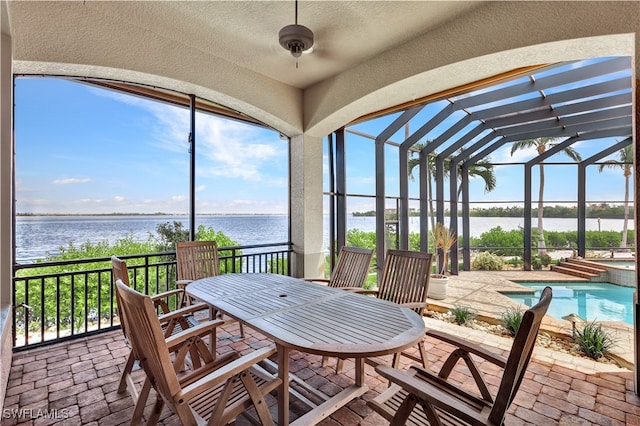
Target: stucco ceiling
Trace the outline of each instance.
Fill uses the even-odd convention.
[[[114,39],[113,49],[130,49],[117,43],[118,34],[128,33],[143,52],[157,50],[155,42],[162,39],[165,46],[187,46],[209,57],[216,57],[296,88],[306,88],[335,75],[379,54],[409,41],[478,6],[480,2],[384,1],[299,1],[299,23],[310,28],[315,33],[315,43],[311,53],[302,54],[297,70],[294,58],[278,44],[278,32],[283,26],[294,23],[295,1],[154,1],[106,2],[87,0],[64,2],[45,2],[9,1],[8,9],[14,45],[14,58],[19,60],[26,55],[33,56],[34,44],[47,45],[44,39],[72,43],[80,36],[86,42],[96,38],[96,46],[101,46],[99,39]]]
[[[30,1],[0,0],[2,32],[11,36],[14,73],[89,77],[104,80],[130,82],[198,97],[253,118],[289,136],[301,134],[318,138],[363,116],[442,93],[524,68],[601,56],[634,56],[640,2],[405,1],[364,0],[360,1],[299,1],[299,22],[315,32],[314,51],[302,55],[297,68],[295,59],[278,44],[278,31],[294,21],[295,1]]]

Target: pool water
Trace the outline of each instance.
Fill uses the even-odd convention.
[[[512,299],[527,306],[533,306],[538,300],[544,287],[549,286],[553,289],[553,299],[546,314],[561,320],[563,316],[573,313],[588,321],[621,321],[633,326],[633,298],[634,288],[619,286],[614,284],[595,282],[572,283],[524,282],[517,283],[535,290],[535,294],[516,293],[504,294]]]

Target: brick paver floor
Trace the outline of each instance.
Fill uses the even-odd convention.
[[[129,424],[133,403],[128,393],[117,394],[117,386],[128,351],[120,332],[116,331],[14,354],[2,419],[2,426],[18,424],[105,425]],[[631,425],[640,424],[640,400],[634,392],[632,371],[609,365],[603,365],[563,354],[558,355],[542,348],[536,348],[533,359],[518,394],[510,408],[506,421],[506,425]],[[328,367],[321,367],[321,356],[292,352],[291,371],[307,382],[330,396],[352,383],[354,371],[353,363],[346,360],[343,374],[336,374],[331,361]],[[321,425],[387,425],[386,421],[368,408],[365,403],[387,387],[387,383],[378,376],[373,368],[366,366],[366,381],[371,390],[323,421]],[[265,337],[248,329],[246,338],[240,339],[237,323],[219,333],[218,349],[220,353],[232,350],[246,353],[270,343]],[[435,320],[426,319],[427,326],[444,328],[451,332],[463,331],[466,338],[491,346],[504,353],[509,344],[496,337],[460,329]],[[447,345],[427,338],[425,342],[432,368],[438,369],[451,348]],[[487,381],[495,392],[501,371],[492,365],[479,361],[480,369],[487,373]],[[470,382],[470,375],[462,364],[451,378],[466,387]],[[175,425],[180,423],[166,407],[161,420],[161,425]],[[292,399],[291,417],[295,418],[309,408]],[[238,417],[236,425],[251,424],[247,418]],[[275,397],[269,396],[268,402],[275,414]],[[141,382],[143,371],[136,371],[137,379]]]

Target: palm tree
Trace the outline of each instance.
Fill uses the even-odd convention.
[[[626,249],[627,245],[627,236],[629,213],[629,184],[633,171],[633,156],[634,152],[631,144],[623,148],[618,152],[619,156],[619,160],[607,160],[598,166],[598,171],[601,172],[606,168],[620,168],[623,172],[625,179],[624,210],[624,217],[622,237],[620,248]]]
[[[493,165],[491,163],[490,157],[486,157],[477,162],[468,169],[469,177],[479,177],[483,179],[485,184],[485,193],[491,192],[496,186],[496,179]],[[433,213],[434,209],[432,204],[433,200],[431,196],[432,192],[431,176],[436,174],[436,170],[435,159],[436,153],[428,154],[427,163],[427,167],[428,191],[430,199],[431,217],[432,226],[431,229],[435,229],[434,218]],[[415,152],[412,152],[412,156],[408,161],[408,170],[410,178],[413,179],[413,171],[419,164],[419,159]],[[449,160],[445,160],[445,177],[447,177],[451,166]],[[462,164],[457,163],[458,171],[457,176],[459,181],[463,180],[460,171]],[[425,146],[425,143],[420,143],[415,146],[421,151]],[[458,200],[462,190],[461,183],[457,190]],[[460,149],[457,153],[461,153],[464,150]]]
[[[496,185],[496,178],[493,164],[491,164],[491,159],[488,155],[471,166],[468,171],[470,178],[479,177],[483,179],[485,186],[484,192],[487,193],[495,189]],[[462,165],[459,163],[457,164],[458,170],[458,180],[462,181],[461,169]],[[460,183],[457,194],[459,200],[462,189],[462,186]],[[461,153],[464,149],[460,149],[457,153]],[[446,168],[449,169],[450,165]]]
[[[547,254],[544,236],[543,221],[543,209],[544,179],[544,166],[542,161],[539,163],[540,179],[538,203],[538,251],[540,255]],[[541,155],[549,148],[551,148],[558,144],[553,142],[555,139],[551,137],[540,137],[540,138],[521,140],[513,144],[511,148],[511,153],[512,157],[516,151],[525,149],[534,148],[536,149],[538,154]],[[571,147],[567,147],[562,151],[574,161],[579,162],[581,158],[580,154]]]

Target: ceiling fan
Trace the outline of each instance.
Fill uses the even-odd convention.
[[[301,56],[303,52],[308,50],[313,46],[314,40],[314,35],[312,31],[305,26],[298,24],[298,0],[295,0],[295,24],[291,24],[284,27],[279,31],[279,42],[282,47],[289,51],[294,58],[296,58],[296,69],[298,66],[297,59]]]

